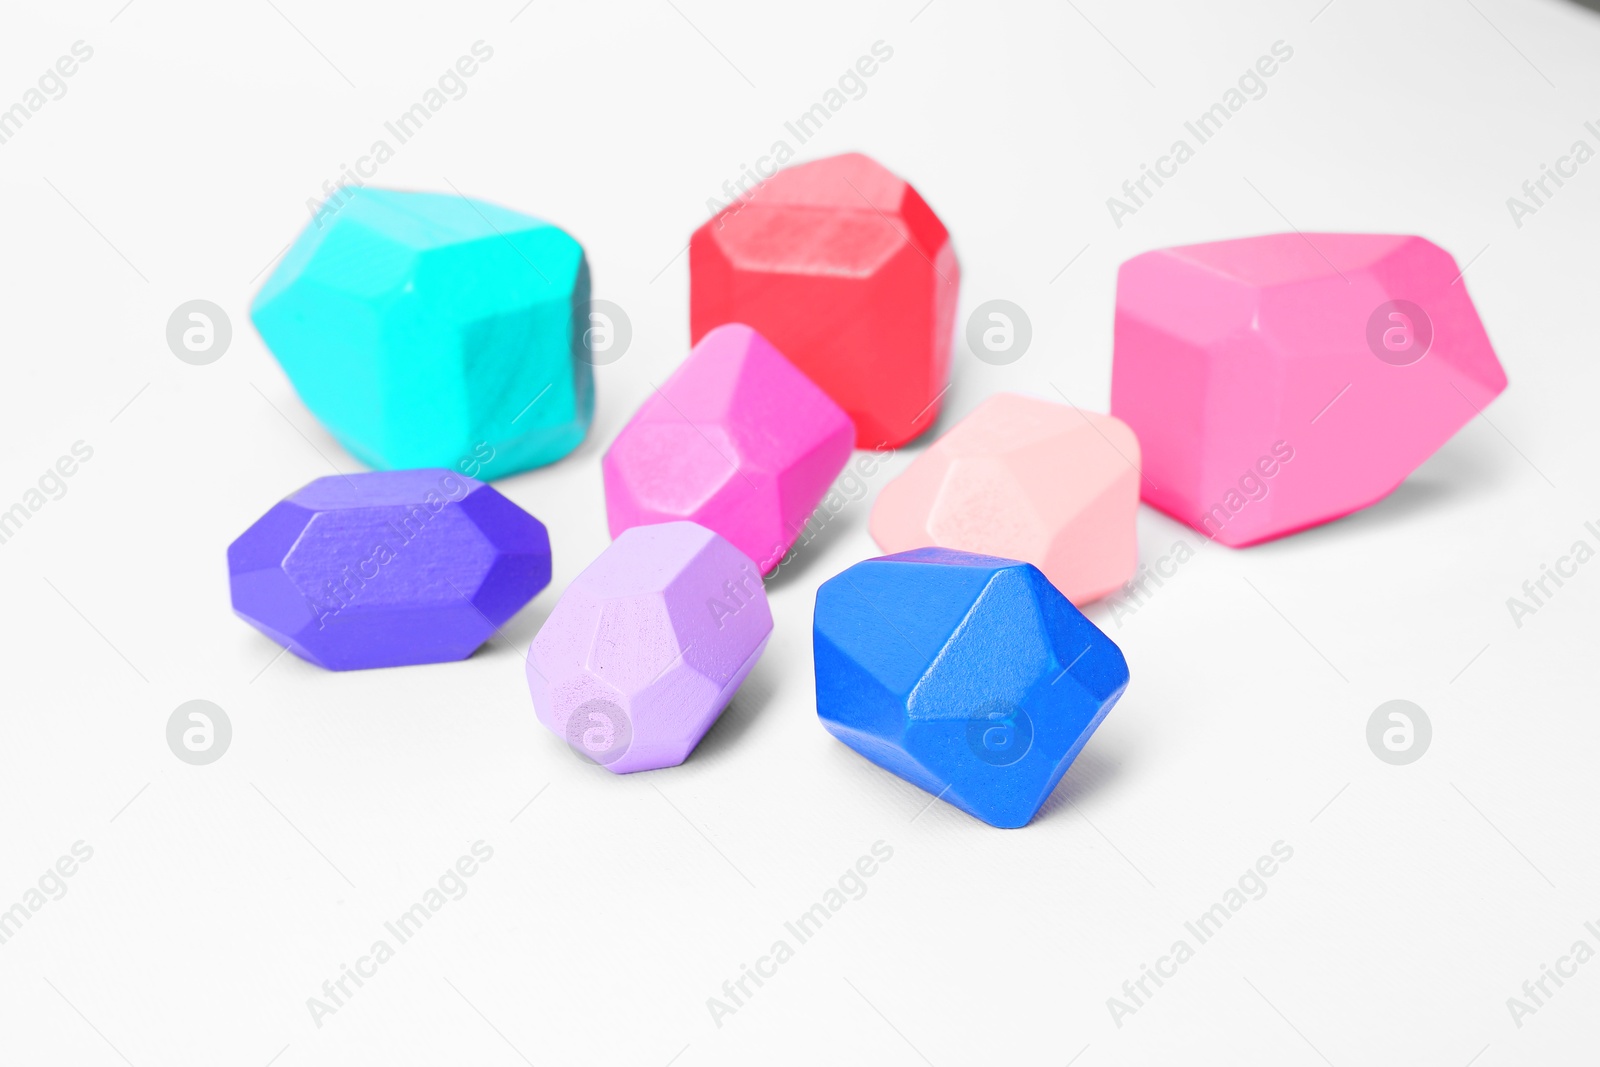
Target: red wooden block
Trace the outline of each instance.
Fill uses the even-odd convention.
[[[947,385],[960,271],[947,230],[913,187],[863,154],[845,154],[784,169],[704,223],[690,241],[692,343],[717,326],[735,321],[754,327],[845,409],[855,423],[857,448],[897,447],[920,434],[938,418],[938,402]]]

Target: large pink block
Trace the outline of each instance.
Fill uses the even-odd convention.
[[[529,648],[527,675],[537,718],[582,756],[617,774],[673,766],[683,762],[725,707],[764,649],[773,625],[762,582],[752,560],[715,533],[692,523],[678,522],[627,529],[569,585]]]
[[[1130,428],[1116,418],[1030,397],[1002,393],[991,397],[942,436],[881,491],[871,514],[870,530],[877,543],[890,555],[930,545],[1033,563],[1073,603],[1082,604],[1109,593],[1131,577],[1138,560],[1135,523],[1139,494],[1140,445]]]
[[[614,537],[630,527],[676,520],[690,520],[718,533],[757,562],[763,575],[777,566],[850,457],[856,429],[844,411],[750,326],[729,323],[706,333],[675,373],[640,407],[609,448],[602,463],[610,531]]]
[[[1237,548],[1344,516],[1383,498],[1506,386],[1506,379],[1450,254],[1417,236],[1289,233],[1159,250],[1125,261],[1118,277],[1112,410],[1137,432],[1144,451],[1144,499],[1209,536]]]

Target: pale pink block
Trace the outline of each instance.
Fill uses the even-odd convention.
[[[1112,411],[1134,428],[1144,448],[1143,499],[1210,536],[1238,548],[1347,515],[1382,498],[1505,388],[1506,380],[1452,256],[1419,236],[1289,233],[1159,250],[1125,261],[1118,277]]]
[[[751,327],[730,323],[707,332],[676,372],[640,407],[609,448],[602,462],[609,527],[613,538],[630,527],[676,520],[690,520],[718,533],[757,562],[763,575],[776,568],[851,455],[856,430],[846,412]]]
[[[1135,524],[1139,493],[1140,441],[1118,418],[1011,393],[992,396],[933,443],[900,476],[882,488],[869,520],[872,537],[889,554],[929,545],[1031,562],[1070,600],[1079,605],[1111,592],[1131,577],[1138,561]]]

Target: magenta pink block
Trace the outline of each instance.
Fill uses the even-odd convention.
[[[1131,426],[1143,447],[1143,499],[1225,544],[1239,548],[1347,515],[1384,497],[1506,387],[1506,379],[1451,255],[1423,238],[1399,235],[1288,233],[1159,250],[1125,261],[1118,278],[1111,412]]]
[[[783,557],[850,457],[856,429],[844,411],[758,333],[746,325],[729,324],[710,331],[695,345],[680,368],[649,397],[609,447],[602,464],[610,532],[615,537],[631,527],[677,520],[690,520],[720,534],[769,573]]]
[[[693,523],[680,522],[627,529],[569,585],[529,648],[527,675],[537,718],[582,757],[617,773],[669,767],[684,761],[722,711],[757,661],[774,627],[762,582],[753,561],[718,535]]]

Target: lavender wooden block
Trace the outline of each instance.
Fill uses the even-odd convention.
[[[466,659],[550,581],[550,544],[543,524],[488,485],[442,468],[361,473],[317,479],[276,505],[228,547],[230,586],[235,613],[304,659],[335,671]]]
[[[528,659],[528,678],[537,718],[580,755],[618,774],[678,765],[684,761],[722,711],[762,653],[774,625],[759,572],[752,559],[714,532],[687,521],[628,528],[571,583],[533,642]]]

